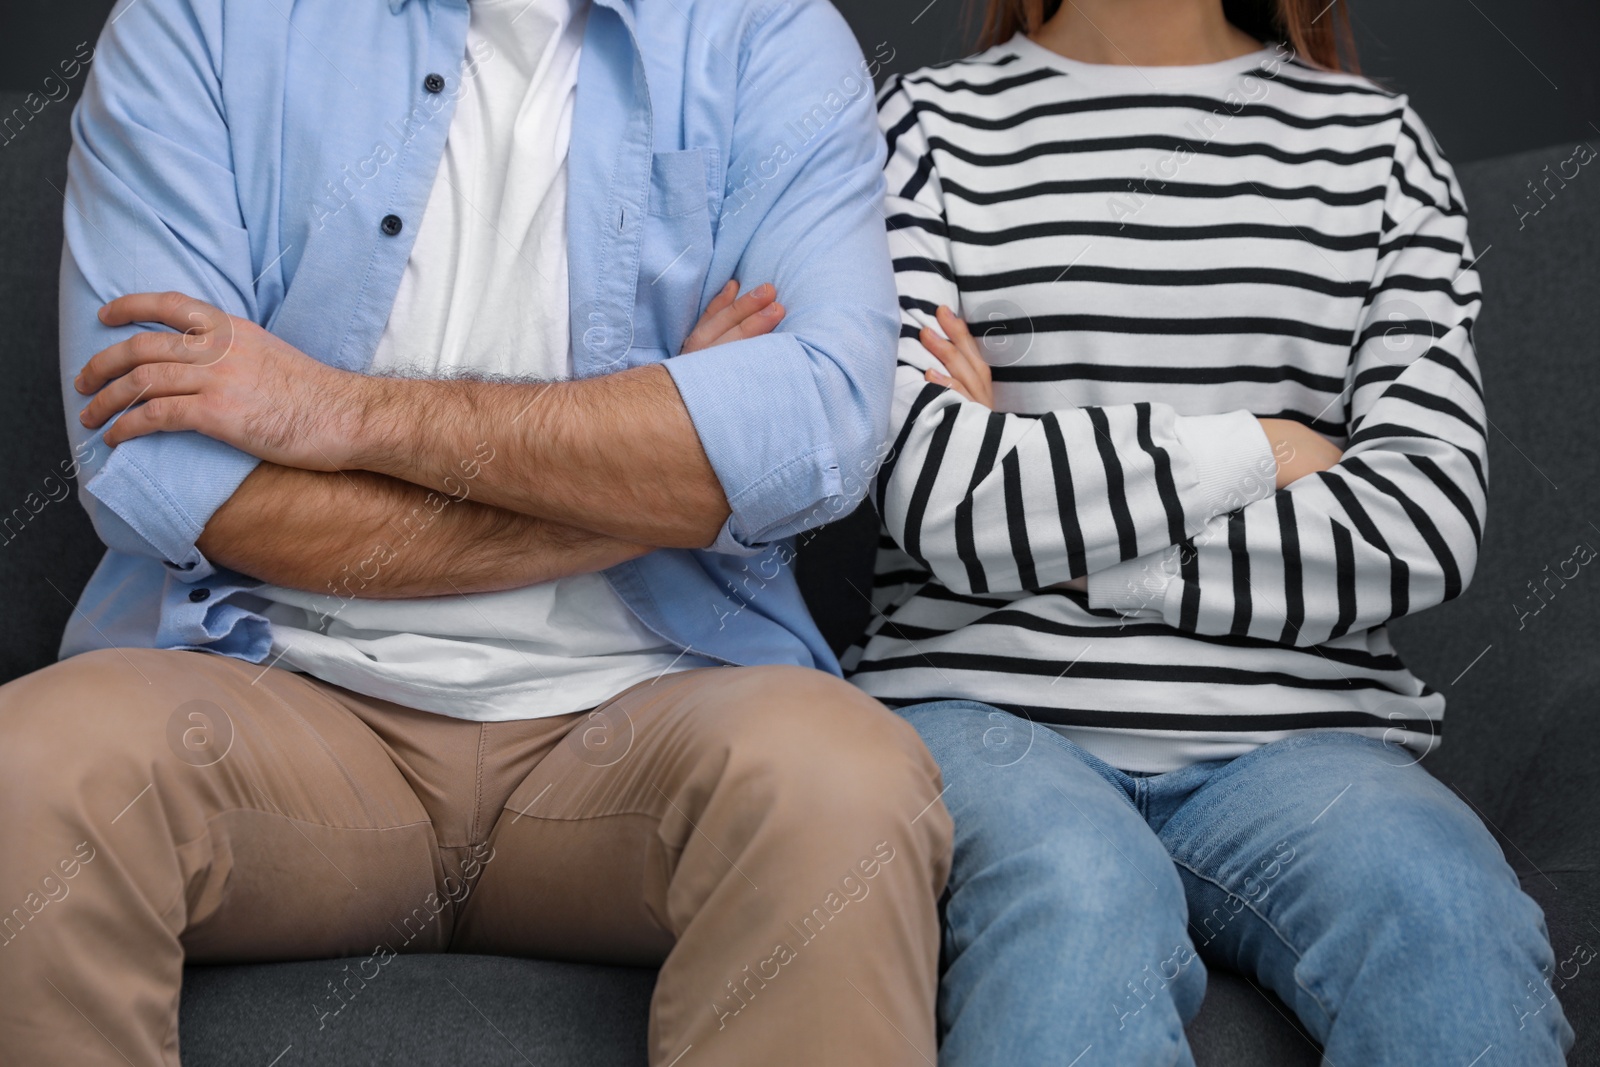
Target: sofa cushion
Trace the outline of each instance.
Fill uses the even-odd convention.
[[[654,971],[485,956],[436,954],[393,957],[381,967],[350,960],[194,967],[187,970],[181,1010],[184,1067],[231,1067],[238,1064],[275,1064],[281,1067],[363,1067],[384,1064],[456,1064],[469,1058],[478,1067],[520,1067],[529,1063],[613,1067],[640,1067],[646,1059],[646,1021]],[[1200,1065],[1315,1067],[1320,1054],[1278,1000],[1237,975],[1212,974],[1204,1006],[1188,1033]]]

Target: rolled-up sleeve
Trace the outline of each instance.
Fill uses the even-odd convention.
[[[750,284],[773,283],[788,314],[774,334],[679,356],[666,362],[730,505],[731,515],[711,550],[750,555],[774,541],[839,518],[862,501],[886,449],[899,315],[883,220],[883,145],[877,130],[871,77],[850,29],[832,6],[820,0],[777,5],[745,37],[728,174],[760,173],[764,186],[735,212],[725,211],[719,239],[746,241],[736,275]],[[797,129],[812,131],[802,143]]]
[[[151,434],[110,449],[77,418],[90,398],[76,392],[72,381],[91,355],[149,326],[106,327],[96,317],[100,305],[129,293],[175,290],[196,296],[238,316],[255,319],[251,244],[241,216],[215,58],[220,40],[220,4],[169,0],[146,0],[125,8],[101,35],[83,97],[74,112],[64,212],[65,236],[60,281],[60,362],[67,429],[76,454],[81,455],[80,498],[102,540],[113,550],[160,559],[189,581],[213,572],[194,544],[208,520],[260,460],[194,432]]]

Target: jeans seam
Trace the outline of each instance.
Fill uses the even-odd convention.
[[[1323,1013],[1329,1025],[1333,1023],[1334,1015],[1317,994],[1308,987],[1299,974],[1299,963],[1303,961],[1303,956],[1282,931],[1247,898],[1241,894],[1235,892],[1220,882],[1198,871],[1191,865],[1173,855],[1171,860],[1177,865],[1188,871],[1197,878],[1222,890],[1230,896],[1240,898],[1246,906],[1280,941],[1295,957],[1297,962],[1293,975],[1296,986],[1312,999]]]

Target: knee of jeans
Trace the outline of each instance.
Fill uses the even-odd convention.
[[[968,905],[976,895],[1003,910],[1031,916],[1027,923],[1070,922],[1074,929],[1093,928],[1143,947],[1151,936],[1161,939],[1182,935],[1187,912],[1182,884],[1159,841],[1140,824],[1135,833],[1115,842],[1108,834],[1118,833],[1111,820],[1100,819],[1098,830],[1072,811],[1045,826],[1036,821],[980,819],[967,825],[972,808],[961,808],[956,865],[962,884],[978,891],[968,894]]]
[[[1482,833],[1482,842],[1437,832],[1434,837],[1389,838],[1356,851],[1365,861],[1348,863],[1332,887],[1342,905],[1360,917],[1354,928],[1367,931],[1368,955],[1399,954],[1413,961],[1432,959],[1452,971],[1474,960],[1533,955],[1542,966],[1551,955],[1541,909],[1525,892],[1484,829]]]

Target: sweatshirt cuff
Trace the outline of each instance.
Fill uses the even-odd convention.
[[[1098,610],[1113,610],[1125,615],[1163,616],[1166,596],[1179,575],[1179,546],[1169,546],[1162,550],[1129,560],[1090,574],[1086,582],[1090,608]]]
[[[1177,416],[1174,429],[1178,442],[1189,454],[1194,464],[1198,483],[1190,492],[1203,509],[1202,522],[1271,496],[1276,488],[1277,462],[1270,443],[1258,419],[1247,411],[1241,410],[1222,414],[1201,416]]]

